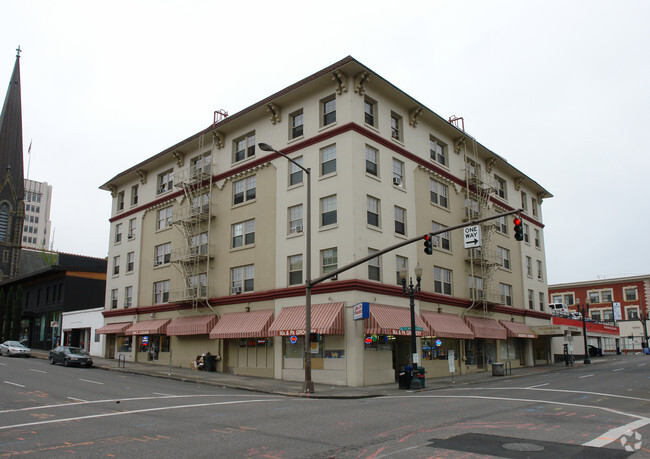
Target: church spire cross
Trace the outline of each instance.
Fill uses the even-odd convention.
[[[17,50],[16,48],[17,53],[16,57],[20,57],[20,54],[22,50],[21,51],[20,46],[19,44]]]

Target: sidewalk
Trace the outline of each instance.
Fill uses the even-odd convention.
[[[302,394],[302,382],[228,374],[224,373],[199,371],[183,368],[171,367],[164,365],[135,362],[125,362],[123,367],[118,367],[118,360],[93,357],[94,367],[106,370],[164,378],[187,382],[206,384],[227,388],[290,396],[317,398],[346,398],[353,399],[393,395],[393,396],[410,394],[414,391],[398,389],[398,383],[358,387],[336,386],[318,383],[314,383],[314,394]],[[421,391],[427,391],[456,386],[485,382],[491,380],[506,379],[554,371],[568,370],[582,367],[582,363],[576,362],[575,367],[567,367],[564,363],[540,366],[516,368],[506,376],[493,376],[491,371],[462,375],[455,375],[453,385],[451,375],[446,377],[426,379],[425,386]],[[44,359],[48,359],[48,351],[32,349],[32,357]],[[592,359],[592,364],[607,361],[607,357]]]

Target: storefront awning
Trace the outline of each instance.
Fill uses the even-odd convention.
[[[537,338],[537,334],[527,325],[523,323],[507,321],[499,321],[506,329],[508,337],[517,338]]]
[[[125,335],[137,335],[160,334],[165,334],[167,326],[171,319],[157,319],[159,320],[141,321],[134,324],[129,328],[124,331]]]
[[[370,303],[369,308],[369,317],[366,321],[364,333],[369,334],[400,335],[411,336],[411,321],[410,308]],[[429,328],[417,314],[415,316],[416,336],[431,336],[431,332]]]
[[[464,323],[460,317],[454,314],[440,313],[429,311],[422,311],[422,317],[431,330],[432,336],[446,338],[469,339],[474,339],[474,334],[470,328]]]
[[[173,320],[167,327],[167,335],[170,336],[193,335],[208,334],[214,327],[217,322],[218,318],[216,315],[206,315],[202,316],[180,317]]]
[[[335,303],[329,303],[312,305],[311,310],[311,333],[344,335],[343,318],[343,302],[337,302]],[[269,329],[269,335],[274,336],[305,335],[305,306],[284,307],[277,318],[272,324]]]
[[[227,313],[223,314],[218,323],[214,326],[209,335],[210,339],[254,338],[261,337],[270,337],[269,328],[273,320],[274,310],[260,310],[258,311]]]
[[[475,338],[507,340],[507,333],[505,328],[501,326],[497,320],[490,319],[479,317],[465,316],[465,320],[469,327],[474,332]]]
[[[118,323],[108,324],[101,327],[95,330],[95,334],[123,334],[127,328],[128,328],[134,324],[131,322],[124,323]]]

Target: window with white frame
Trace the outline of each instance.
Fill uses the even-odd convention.
[[[635,319],[639,319],[639,310],[636,308],[629,308],[625,311],[627,311],[627,316],[629,320]]]
[[[543,270],[542,261],[540,260],[536,260],[537,268],[537,276],[538,280],[543,280]]]
[[[211,152],[206,152],[191,159],[191,172],[194,177],[199,177],[203,174],[211,174]]]
[[[627,287],[623,289],[624,293],[625,301],[636,301],[638,298],[637,292],[637,288],[635,287]]]
[[[231,294],[236,294],[246,292],[252,292],[254,289],[254,265],[247,265],[245,266],[236,267],[231,269]]]
[[[190,236],[189,240],[190,244],[190,255],[202,255],[204,256],[208,254],[208,232],[203,232],[201,233]]]
[[[507,235],[508,233],[508,226],[507,221],[505,216],[502,216],[496,219],[496,230],[501,233]]]
[[[438,266],[434,266],[434,292],[439,294],[452,295],[452,271],[448,269]]]
[[[512,286],[508,284],[503,283],[499,283],[499,288],[501,297],[501,301],[504,305],[508,306],[512,306]]]
[[[135,256],[135,252],[128,252],[127,255],[127,263],[126,272],[129,273],[134,271]]]
[[[404,163],[394,158],[393,157],[392,163],[393,173],[392,175],[393,185],[401,187],[405,186],[404,185]]]
[[[538,216],[538,204],[536,199],[535,198],[531,198],[531,207],[532,215],[536,217]]]
[[[117,211],[119,212],[123,210],[124,210],[124,205],[125,195],[124,191],[120,191],[117,195]]]
[[[335,94],[326,98],[321,101],[321,126],[326,126],[336,122],[336,99]]]
[[[528,305],[530,310],[534,310],[534,291],[530,289],[528,291]]]
[[[303,283],[303,254],[288,256],[289,285],[299,285]]]
[[[233,144],[233,163],[235,163],[254,156],[255,154],[255,131],[250,133],[236,139]]]
[[[171,262],[171,242],[166,243],[155,246],[154,251],[154,266],[160,266],[164,264],[167,264]]]
[[[530,243],[530,229],[528,224],[524,223],[523,226],[523,228],[524,242],[528,244]]]
[[[207,273],[200,273],[188,277],[188,284],[190,291],[191,296],[197,298],[203,298],[207,297]]]
[[[330,174],[336,172],[336,144],[322,148],[320,151],[321,165],[321,174],[322,176]]]
[[[292,160],[296,163],[289,162],[289,186],[297,185],[303,183],[303,171],[298,165],[303,166],[303,158],[304,157],[300,156]]]
[[[470,299],[475,300],[480,300],[484,298],[483,285],[483,278],[475,276],[468,275],[468,279],[469,293]]]
[[[589,310],[589,314],[592,320],[597,321],[601,321],[601,311],[599,310]]]
[[[377,111],[377,103],[373,100],[365,96],[364,103],[364,122],[370,126],[377,127],[376,113]]]
[[[235,205],[254,200],[256,197],[256,177],[254,174],[253,176],[233,182],[233,204]]]
[[[570,294],[565,294],[563,295],[564,303],[568,305],[573,305],[574,303],[574,296],[571,292]]]
[[[303,230],[303,205],[299,204],[288,208],[288,224],[289,234],[297,233],[301,233]]]
[[[191,203],[192,215],[196,215],[209,212],[210,206],[209,207],[210,201],[210,193],[206,192],[201,194],[197,196],[193,196],[191,199]]]
[[[289,115],[290,122],[290,126],[289,139],[295,139],[303,136],[303,123],[304,125],[303,116],[303,111],[301,108],[300,110]]]
[[[112,289],[111,292],[111,309],[116,309],[118,305],[118,289]]]
[[[125,286],[124,301],[124,308],[128,308],[132,306],[133,288],[132,286],[127,286],[126,288]]]
[[[378,150],[368,145],[365,146],[366,164],[366,172],[374,176],[378,176]]]
[[[173,190],[173,169],[170,169],[158,175],[157,180],[157,194],[161,194]]]
[[[400,271],[404,269],[408,270],[408,260],[407,258],[402,256],[396,255],[396,275],[397,285],[402,285],[400,274]]]
[[[504,269],[509,270],[511,269],[510,254],[510,250],[502,247],[497,247],[497,256],[499,261],[501,265]]]
[[[532,277],[533,273],[532,262],[532,258],[528,256],[526,256],[526,273],[528,277]]]
[[[332,225],[337,223],[337,195],[333,195],[321,199],[321,226],[325,226]]]
[[[330,248],[321,251],[321,271],[323,275],[336,270],[338,267],[338,261],[337,248]]]
[[[138,199],[139,185],[136,184],[131,187],[131,195],[130,202],[131,206],[134,206],[138,204]]]
[[[588,292],[589,299],[589,303],[593,304],[596,303],[601,303],[600,291],[592,291],[590,292]]]
[[[381,281],[381,276],[380,255],[368,261],[368,279],[375,281]],[[378,252],[378,250],[369,248],[368,251],[368,256]]]
[[[541,248],[541,234],[540,230],[535,228],[534,231],[534,244],[536,248]]]
[[[432,246],[442,250],[451,251],[451,244],[450,233],[451,232],[447,231],[439,234],[434,234],[432,237]],[[437,232],[446,227],[436,222],[432,222],[432,232]]]
[[[479,217],[479,202],[475,199],[465,197],[464,203],[466,218],[471,219],[475,219]]]
[[[120,257],[119,255],[113,257],[113,275],[118,275],[120,270]]]
[[[172,226],[172,207],[170,206],[165,208],[157,210],[157,218],[156,229],[161,230]]]
[[[445,208],[449,208],[448,197],[448,186],[434,179],[430,179],[430,199],[432,203],[440,206]]]
[[[122,223],[118,223],[115,227],[115,242],[116,244],[121,242],[122,238],[122,231],[123,225]]]
[[[154,282],[153,287],[153,300],[154,304],[159,304],[168,303],[169,301],[170,284],[170,280],[165,280],[161,281]]]
[[[528,201],[526,192],[522,191],[521,192],[521,207],[524,211],[528,211]]]
[[[539,292],[539,301],[540,311],[544,311],[545,296],[543,292]]]
[[[394,207],[395,227],[395,234],[406,235],[406,210],[400,207],[396,206]]]
[[[404,138],[403,129],[403,122],[402,117],[394,112],[391,112],[390,118],[391,130],[391,137],[396,140],[403,142]]]
[[[612,302],[612,290],[604,290],[601,292],[602,302],[604,303],[608,303]]]
[[[135,237],[136,227],[136,218],[133,218],[129,220],[128,237],[128,239],[132,239]]]
[[[507,188],[506,181],[502,178],[496,175],[494,177],[496,182],[497,194],[501,199],[507,200]]]
[[[237,223],[232,225],[232,248],[236,248],[251,245],[255,243],[255,219],[251,219],[244,222]]]
[[[439,140],[432,136],[430,136],[430,159],[435,162],[446,167],[447,163],[447,150],[446,145]]]
[[[380,203],[379,199],[377,199],[371,196],[367,196],[367,224],[376,227],[380,227]]]

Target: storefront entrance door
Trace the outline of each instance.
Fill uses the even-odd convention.
[[[395,373],[395,380],[398,381],[398,376],[403,367],[411,364],[411,350],[410,337],[406,336],[398,336],[393,343],[393,366]]]

